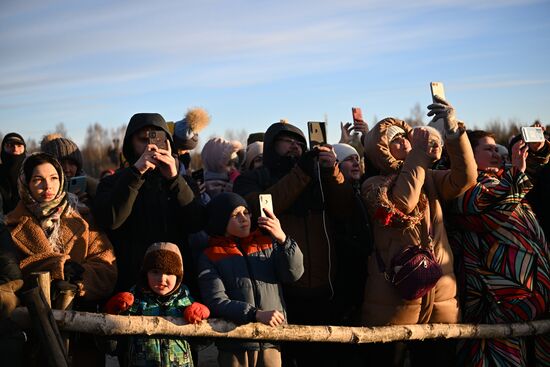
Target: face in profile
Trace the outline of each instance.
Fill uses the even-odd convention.
[[[412,149],[409,141],[404,134],[397,134],[392,140],[389,144],[389,149],[391,154],[395,159],[400,160],[404,160]]]
[[[60,178],[58,172],[52,164],[48,163],[43,163],[36,166],[33,171],[28,185],[29,185],[30,194],[36,201],[41,203],[50,201],[54,199],[59,191],[60,187]]]
[[[479,139],[478,143],[474,150],[474,157],[476,161],[479,170],[496,169],[500,169],[502,162],[501,157],[498,151],[498,148],[494,139],[494,138],[487,136]]]
[[[240,207],[235,208],[231,214],[226,228],[226,237],[233,237],[242,238],[247,237],[250,233],[251,222],[250,218],[250,214],[247,208],[243,206],[238,206]]]

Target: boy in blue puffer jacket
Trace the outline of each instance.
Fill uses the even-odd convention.
[[[222,193],[212,199],[207,206],[208,220],[206,232],[210,235],[208,246],[199,259],[198,267],[199,271],[198,281],[203,299],[214,315],[239,324],[251,322],[260,322],[274,327],[286,323],[286,313],[281,282],[293,282],[299,279],[304,271],[302,254],[296,242],[284,233],[278,220],[272,212],[265,210],[264,215],[257,220],[259,229],[251,232],[251,220],[246,201],[235,193]],[[281,366],[281,357],[279,346],[270,343],[220,340],[216,342],[219,351],[218,360],[220,366]]]

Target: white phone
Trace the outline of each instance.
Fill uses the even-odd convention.
[[[435,103],[436,101],[434,97],[437,96],[445,100],[446,100],[445,94],[444,87],[442,82],[431,82],[430,85],[432,97],[433,102]]]
[[[263,209],[266,208],[273,213],[274,212],[273,207],[272,198],[271,194],[260,194],[259,196],[260,210],[260,216],[266,216],[266,215]]]
[[[521,127],[522,139],[523,137],[524,142],[528,143],[535,142],[541,142],[545,141],[545,138],[543,130],[541,127]]]

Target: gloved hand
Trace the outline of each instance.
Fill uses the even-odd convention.
[[[20,303],[18,298],[14,293],[21,288],[23,284],[23,280],[18,279],[0,285],[0,320],[9,317],[11,313],[17,306]]]
[[[83,278],[83,274],[85,269],[79,264],[78,263],[71,260],[65,261],[63,273],[64,271],[64,280],[71,283],[75,283],[82,282]]]
[[[313,149],[302,154],[300,158],[298,159],[297,164],[300,169],[310,177],[314,177],[316,162],[316,158],[318,157],[319,151],[314,148]]]
[[[444,123],[445,132],[448,134],[452,134],[456,132],[458,128],[458,120],[456,119],[456,115],[454,107],[448,102],[436,95],[434,98],[436,99],[436,103],[430,104],[427,108],[430,110],[427,115],[429,116],[433,116],[432,123],[439,119],[443,119]]]
[[[204,305],[198,302],[195,302],[190,305],[184,309],[183,316],[186,321],[191,324],[198,323],[202,320],[206,319],[210,316],[210,312],[208,308]]]
[[[120,292],[112,297],[108,300],[105,306],[105,312],[109,314],[118,314],[122,312],[126,311],[133,305],[134,301],[134,297],[132,293],[128,292]]]

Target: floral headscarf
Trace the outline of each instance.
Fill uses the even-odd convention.
[[[58,161],[52,156],[45,153],[34,153],[26,158],[22,165],[18,181],[18,189],[21,200],[25,206],[39,222],[42,228],[48,237],[55,250],[57,250],[57,240],[59,224],[59,220],[68,203],[68,198],[67,194],[64,190],[64,176],[62,168]],[[25,175],[24,168],[28,163],[29,158],[43,155],[47,160],[47,162],[53,165],[59,175],[60,185],[55,197],[51,201],[43,202],[39,202],[32,197],[27,181],[31,181]]]

